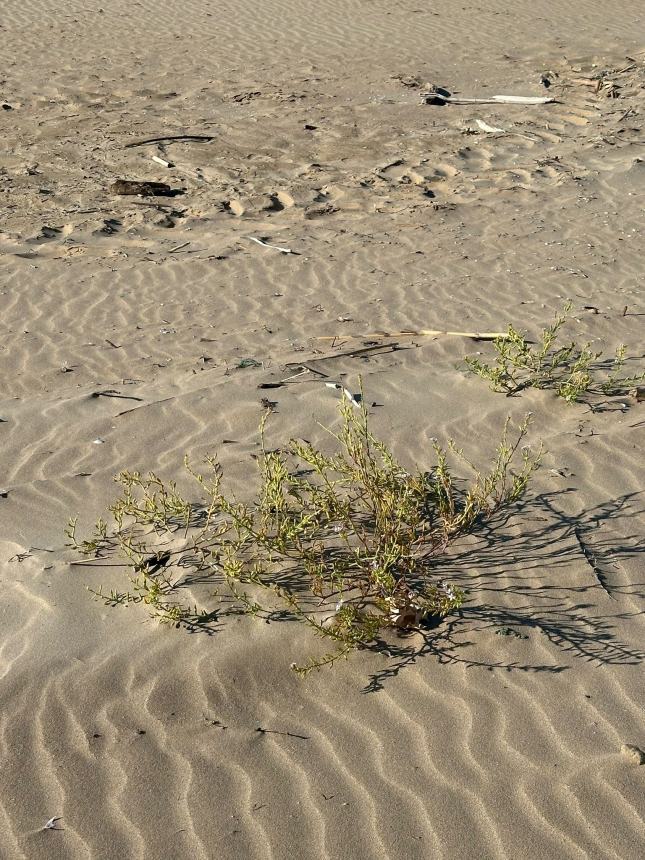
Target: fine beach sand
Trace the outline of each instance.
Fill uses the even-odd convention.
[[[628,398],[594,411],[536,390],[508,399],[458,369],[465,354],[490,353],[490,345],[458,337],[412,338],[371,358],[332,357],[363,342],[345,336],[408,329],[502,331],[510,320],[534,335],[569,298],[573,304],[569,335],[612,353],[621,342],[642,362],[645,159],[645,21],[640,0],[442,3],[325,0],[212,2],[3,0],[0,21],[0,192],[0,858],[343,860],[393,858],[582,858],[632,860],[643,856],[644,769],[620,753],[623,743],[645,747],[643,661],[643,471],[644,405]],[[391,654],[367,652],[299,681],[288,665],[323,647],[302,626],[226,618],[208,636],[160,627],[139,607],[110,609],[91,599],[85,587],[124,585],[114,571],[71,567],[63,529],[70,515],[86,529],[115,494],[112,475],[126,467],[179,477],[183,459],[216,451],[241,493],[253,477],[262,382],[283,378],[286,363],[327,356],[319,368],[355,391],[362,375],[375,429],[406,465],[430,466],[433,439],[453,439],[484,465],[506,418],[534,412],[531,441],[543,440],[547,453],[526,501],[496,534],[457,547],[445,571],[470,589],[466,608],[427,637],[391,638]],[[322,424],[337,423],[337,393],[311,377],[267,393],[279,403],[267,433],[276,444],[296,435],[319,442]],[[423,105],[427,82],[464,95],[554,95],[557,105]],[[108,190],[118,178],[163,181],[184,192],[172,198],[120,197]],[[211,140],[125,147],[145,138],[181,134],[211,135]],[[583,82],[604,69],[617,97]],[[288,255],[249,241],[251,236],[294,250]],[[604,588],[582,551],[580,539],[602,573]],[[507,133],[482,132],[478,119]],[[247,357],[261,365],[236,368]]]

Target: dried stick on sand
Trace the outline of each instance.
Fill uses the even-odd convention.
[[[148,138],[126,144],[124,148],[131,148],[153,143],[179,141],[198,141],[209,142],[215,139],[213,135],[196,135],[186,134],[184,135],[170,135]]]
[[[366,340],[384,338],[419,337],[431,336],[458,336],[470,338],[477,340],[487,340],[504,339],[508,337],[508,332],[471,332],[439,330],[427,330],[423,330],[388,332],[374,332],[358,335],[353,335],[339,334],[331,336],[317,336],[315,340],[346,340],[355,339]]]
[[[422,98],[431,98],[436,101],[441,101],[448,104],[466,105],[467,104],[508,104],[531,105],[542,105],[556,102],[556,99],[552,97],[544,97],[497,95],[483,98],[469,98],[457,96],[447,95],[434,91],[422,93]]]

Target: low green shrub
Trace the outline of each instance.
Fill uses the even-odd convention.
[[[507,419],[490,470],[484,474],[472,465],[473,477],[467,482],[456,481],[447,462],[452,456],[468,464],[463,452],[434,445],[435,463],[433,470],[409,473],[371,432],[366,408],[344,398],[340,405],[340,430],[331,433],[336,450],[329,454],[304,441],[292,440],[285,450],[267,450],[265,443],[266,414],[261,425],[258,493],[250,504],[224,493],[222,468],[215,458],[208,458],[206,475],[185,465],[202,492],[199,502],[190,502],[180,494],[174,482],[165,483],[155,475],[124,471],[116,477],[122,493],[109,508],[113,525],[101,519],[88,539],[77,540],[75,519],[70,521],[67,532],[71,547],[91,559],[122,558],[130,581],[127,591],[92,592],[108,604],[143,603],[158,620],[176,625],[199,625],[228,610],[205,610],[182,602],[182,589],[197,577],[213,584],[213,598],[228,593],[229,609],[269,618],[287,615],[308,625],[316,634],[334,643],[330,651],[291,668],[302,674],[347,655],[354,648],[374,645],[387,628],[406,629],[420,625],[427,616],[443,616],[462,605],[464,591],[441,578],[441,557],[453,541],[522,496],[541,456],[524,446],[529,417],[512,433]]]
[[[469,370],[489,382],[492,390],[512,395],[527,388],[552,389],[560,397],[570,403],[578,401],[586,394],[623,395],[632,387],[645,379],[645,373],[632,376],[622,376],[621,372],[626,361],[625,348],[622,344],[612,359],[602,360],[603,353],[593,351],[588,343],[580,346],[574,342],[558,345],[561,330],[568,318],[572,305],[568,302],[562,312],[556,314],[553,323],[542,331],[539,344],[534,348],[526,338],[526,334],[509,325],[507,334],[493,341],[496,354],[494,363],[489,364],[474,357],[466,357],[465,361]]]

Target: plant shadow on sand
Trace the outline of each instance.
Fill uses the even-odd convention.
[[[442,663],[511,671],[562,673],[573,666],[564,662],[537,663],[488,659],[468,654],[469,650],[481,646],[486,634],[507,632],[522,639],[535,632],[573,660],[609,665],[638,665],[645,657],[645,650],[619,640],[616,631],[617,625],[641,614],[634,601],[645,598],[645,582],[629,582],[621,563],[637,557],[643,550],[643,541],[637,533],[621,536],[605,527],[614,520],[626,522],[644,513],[636,493],[612,499],[576,517],[562,512],[561,507],[571,490],[533,495],[477,525],[474,531],[435,559],[427,572],[431,579],[447,579],[467,591],[465,605],[444,618],[434,616],[408,632],[389,630],[367,647],[390,658],[388,665],[373,674],[362,692],[377,692],[386,681],[428,655]],[[189,633],[212,635],[225,629],[226,616],[247,614],[232,602],[226,601],[215,610],[183,621],[181,627]],[[212,588],[212,575],[199,568],[199,559],[186,552],[176,564],[181,573],[179,589]],[[306,576],[294,567],[275,577],[277,582],[295,593],[307,591]],[[259,615],[267,623],[294,622],[293,614],[285,609],[273,609]],[[202,513],[196,508],[194,525],[199,525]],[[101,567],[104,560],[95,559],[89,566]]]
[[[645,582],[627,582],[621,563],[638,557],[644,548],[640,534],[600,536],[598,529],[615,519],[636,518],[644,509],[635,505],[639,494],[624,495],[585,512],[582,517],[567,516],[559,507],[560,499],[571,491],[539,494],[494,521],[482,525],[465,547],[454,546],[453,551],[442,558],[440,572],[469,591],[465,605],[449,617],[432,621],[409,635],[407,643],[380,642],[376,647],[392,658],[390,665],[372,675],[363,692],[375,692],[382,688],[385,681],[425,656],[433,656],[441,663],[456,663],[469,667],[533,672],[562,673],[573,666],[564,662],[547,664],[468,657],[468,649],[480,642],[484,633],[507,631],[509,627],[519,628],[521,639],[536,631],[565,655],[601,665],[638,665],[645,657],[643,649],[619,640],[615,632],[617,624],[642,614],[634,602],[645,597]]]

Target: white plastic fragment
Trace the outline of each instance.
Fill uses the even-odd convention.
[[[489,133],[504,133],[505,129],[497,127],[491,126],[479,119],[476,119],[476,123],[479,128],[483,131]]]
[[[341,391],[344,395],[352,404],[355,408],[360,408],[360,402],[356,398],[349,390],[338,383],[330,382],[325,383],[326,387],[327,387]]]
[[[173,166],[172,163],[159,157],[153,154],[152,159],[152,160],[158,164],[166,168],[169,168]]]
[[[268,243],[258,238],[254,237],[248,237],[250,241],[252,241],[264,247],[270,248],[278,251],[285,254],[292,254],[293,252],[290,248],[286,248]]]
[[[425,616],[427,611],[423,606],[414,599],[416,596],[412,590],[409,594],[386,598],[386,601],[389,605],[389,619],[398,627],[406,629],[417,627]]]
[[[56,824],[60,819],[61,821],[61,817],[52,817],[45,824],[43,829],[56,829]]]

